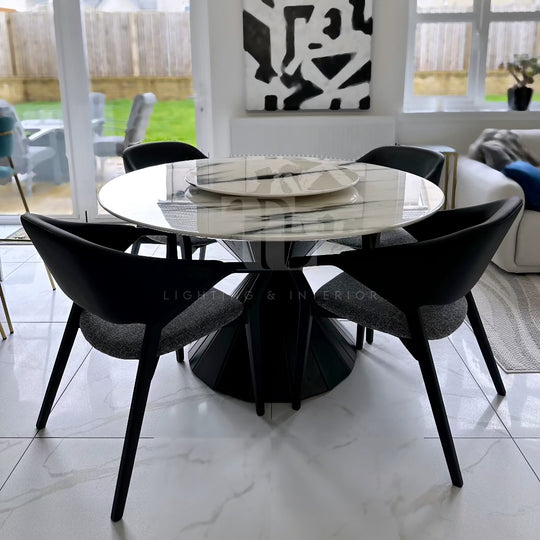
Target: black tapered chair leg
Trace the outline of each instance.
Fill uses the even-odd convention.
[[[49,380],[36,425],[38,430],[43,429],[46,425],[49,416],[70,354],[79,328],[79,321],[82,310],[78,305],[73,303],[68,319]]]
[[[142,239],[138,239],[132,244],[131,254],[136,255],[139,253],[142,241]]]
[[[206,245],[205,247],[204,245],[199,248],[199,260],[203,260],[205,259],[206,251]]]
[[[184,361],[184,350],[183,348],[176,350],[176,358],[178,363],[183,363]]]
[[[362,249],[375,249],[379,245],[380,241],[380,233],[372,233],[374,234],[362,235]],[[374,333],[373,329],[367,328],[365,330],[365,339],[368,344],[373,344]]]
[[[356,338],[356,342],[355,346],[357,350],[361,350],[363,349],[364,339],[365,329],[362,325],[357,325]]]
[[[373,342],[374,334],[374,330],[369,328],[366,328],[366,333],[365,331],[366,337],[366,341],[368,344],[372,344]]]
[[[115,491],[111,514],[111,520],[116,522],[122,518],[124,511],[131,478],[142,425],[151,382],[159,359],[157,352],[160,332],[156,333],[150,336],[145,335],[143,346],[143,353],[139,362],[134,388],[121,458]]]
[[[486,364],[496,390],[498,394],[502,396],[506,395],[505,387],[503,382],[487,336],[479,313],[471,291],[466,295],[467,305],[467,315]]]
[[[301,301],[299,305],[299,316],[297,338],[295,358],[294,369],[292,384],[292,406],[293,410],[299,410],[301,406],[302,384],[304,373],[308,355],[312,324],[311,304],[307,301]]]
[[[434,418],[450,475],[453,485],[459,487],[463,486],[463,480],[445,408],[429,344],[425,336],[421,322],[418,316],[408,318],[411,329],[414,343],[414,347],[418,352],[418,360]]]
[[[166,239],[166,258],[176,260],[178,259],[178,247],[177,238],[175,234],[167,234]]]
[[[260,334],[261,330],[260,315],[257,302],[248,310],[247,320],[245,326],[247,341],[251,373],[256,412],[257,416],[263,416],[265,412],[265,407],[263,393],[262,353]]]
[[[187,260],[192,260],[192,255],[193,253],[192,248],[192,244],[191,240],[189,236],[182,236],[179,243],[181,251],[181,255],[182,259]]]

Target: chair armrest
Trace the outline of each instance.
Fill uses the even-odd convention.
[[[36,130],[27,137],[31,145],[35,146],[39,144],[40,140],[51,135],[58,133],[63,133],[64,131],[62,127],[55,126],[57,127],[44,128]]]

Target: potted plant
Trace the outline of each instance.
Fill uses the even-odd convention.
[[[534,83],[534,76],[540,72],[539,58],[535,57],[530,57],[526,54],[516,54],[513,61],[506,64],[506,68],[514,78],[517,83],[507,90],[509,109],[523,111],[528,109],[533,93],[533,89],[527,85]]]

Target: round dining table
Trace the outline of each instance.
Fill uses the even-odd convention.
[[[265,402],[289,402],[291,398],[291,375],[295,361],[300,311],[308,300],[303,291],[309,286],[302,272],[288,270],[287,263],[291,257],[310,255],[325,241],[347,237],[371,235],[417,222],[439,210],[444,203],[444,193],[434,184],[413,174],[371,164],[313,159],[263,156],[185,161],[145,168],[115,178],[102,187],[98,196],[101,206],[111,214],[132,223],[170,233],[216,239],[239,260],[255,263],[268,271],[264,279],[249,274],[232,294],[243,301],[255,297],[259,299],[259,344],[262,351],[263,393]],[[192,344],[188,354],[192,372],[213,389],[249,401],[254,400],[245,324],[238,321]],[[314,313],[302,387],[302,399],[330,390],[349,375],[354,365],[356,350],[352,339],[339,322]]]

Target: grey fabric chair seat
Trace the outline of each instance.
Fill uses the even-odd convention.
[[[159,346],[159,355],[163,355],[181,348],[187,344],[214,331],[231,322],[240,316],[243,310],[242,303],[217,289],[212,288],[198,300],[164,327]],[[80,318],[80,328],[87,341],[95,348],[108,355],[124,359],[140,359],[145,325],[137,323],[133,324],[117,324],[106,321],[91,313],[83,311]]]
[[[326,310],[340,318],[344,318],[362,326],[385,332],[400,338],[408,338],[412,337],[405,315],[402,311],[364,285],[345,273],[342,273],[321,287],[315,294],[315,302]],[[422,306],[420,310],[427,340],[444,338],[454,332],[463,322],[467,314],[467,303],[464,297],[455,302],[444,306]]]
[[[413,243],[416,241],[412,235],[402,228],[384,232],[380,234],[378,245],[380,247],[409,243]],[[358,249],[362,249],[362,237],[356,236],[358,237],[343,238],[332,241],[352,248]]]

